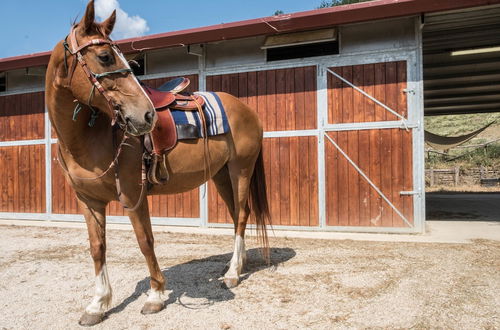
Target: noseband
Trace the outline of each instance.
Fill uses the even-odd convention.
[[[96,88],[106,100],[109,108],[112,114],[112,120],[111,125],[113,126],[117,123],[126,132],[126,122],[121,111],[121,106],[114,101],[103,87],[99,81],[100,78],[106,77],[114,74],[129,73],[134,73],[130,67],[119,69],[114,71],[99,73],[94,73],[88,66],[81,52],[81,51],[90,46],[109,44],[114,51],[119,57],[124,58],[117,44],[109,39],[93,39],[80,46],[78,44],[76,36],[76,26],[73,26],[69,34],[66,38],[63,43],[65,49],[64,56],[64,61],[67,70],[67,65],[66,50],[74,57],[69,73],[68,82],[69,87],[78,61],[86,75],[92,85],[92,87],[87,104],[92,111],[91,119],[88,126],[93,126],[98,113],[92,106],[91,104]],[[81,109],[80,102],[75,107],[73,118],[76,121],[76,116]],[[71,49],[67,42],[69,36],[71,43]]]

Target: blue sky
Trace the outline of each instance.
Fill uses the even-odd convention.
[[[314,9],[320,5],[321,0],[302,1],[296,0],[249,0],[245,1],[237,0],[190,1],[168,0],[96,0],[96,8],[101,16],[107,15],[111,7],[118,6],[121,10],[119,17],[121,24],[114,35],[115,39],[166,32],[267,16],[272,16],[277,9],[289,13]],[[0,35],[0,58],[27,54],[49,50],[68,33],[71,21],[82,16],[88,0],[33,0],[17,1],[2,1],[0,5],[0,20],[1,24]],[[147,2],[147,6],[142,5]]]

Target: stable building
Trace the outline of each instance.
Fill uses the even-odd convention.
[[[191,79],[190,91],[224,91],[237,96],[258,112],[264,126],[264,157],[273,227],[279,229],[412,233],[423,233],[425,222],[424,142],[424,115],[500,111],[500,0],[464,0],[444,1],[422,0],[379,0],[370,2],[275,16],[154,35],[118,41],[123,53],[142,64],[138,77],[153,88],[174,77],[185,76]],[[84,221],[74,195],[64,178],[56,158],[55,138],[44,105],[44,75],[50,52],[0,59],[0,219]],[[233,225],[224,204],[212,184],[208,183],[190,192],[176,195],[148,197],[153,224],[222,227]],[[115,202],[110,204],[107,211],[109,222],[128,222],[123,207]]]

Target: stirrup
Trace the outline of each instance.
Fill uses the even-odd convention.
[[[147,174],[148,181],[154,184],[163,185],[167,183],[169,179],[168,171],[166,165],[166,159],[165,154],[161,154],[161,155],[153,153],[151,159],[151,165]]]

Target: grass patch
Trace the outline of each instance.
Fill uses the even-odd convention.
[[[490,168],[496,168],[500,167],[500,141],[499,143],[495,143],[482,148],[474,149],[454,149],[449,151],[447,156],[430,152],[426,158],[426,168],[449,168],[458,166],[462,168],[468,168],[484,166]]]
[[[456,115],[434,116],[429,116],[425,117],[425,128],[426,130],[435,134],[446,136],[457,136],[469,133],[495,121],[495,123],[488,130],[483,132],[473,140],[480,138],[486,140],[489,138],[493,139],[500,136],[500,113],[486,113],[484,114],[472,114]]]
[[[431,116],[425,118],[425,129],[432,133],[444,136],[457,136],[469,133],[493,122],[495,123],[476,137],[462,145],[465,146],[482,144],[500,138],[500,113],[486,113],[484,114],[471,114],[459,115]],[[493,168],[500,167],[500,140],[485,147],[480,147],[476,149],[470,148],[455,148],[448,151],[447,155],[443,155],[430,152],[426,154],[426,168],[449,168],[457,166],[468,168],[483,166]]]

